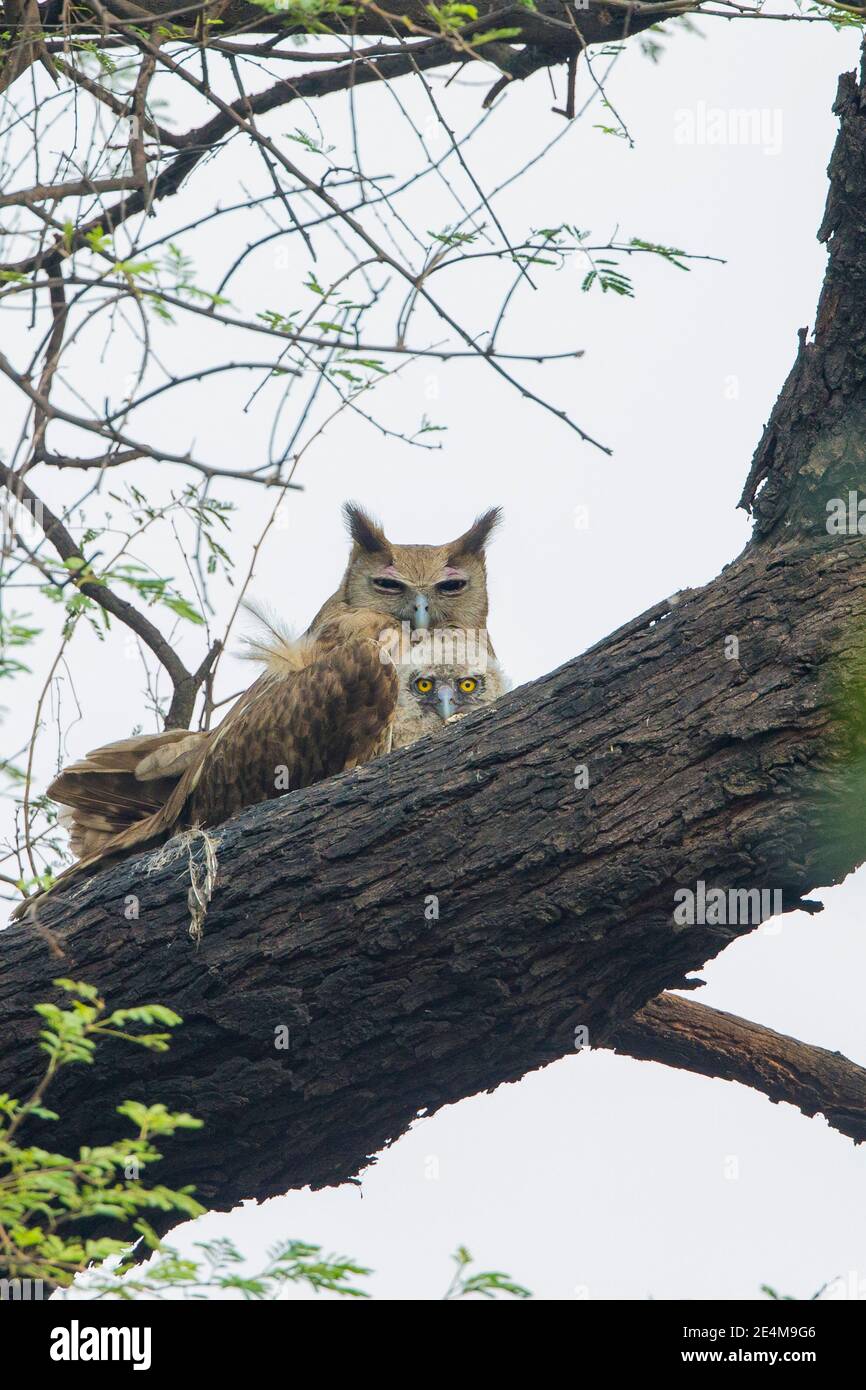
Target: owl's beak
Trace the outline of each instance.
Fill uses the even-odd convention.
[[[454,692],[453,688],[447,685],[441,685],[437,692],[437,703],[439,716],[445,723],[456,711],[454,701]]]
[[[430,617],[428,601],[427,597],[420,592],[416,592],[414,606],[412,621],[412,627],[417,630],[420,629],[428,629],[430,626]]]

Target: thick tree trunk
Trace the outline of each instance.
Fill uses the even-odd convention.
[[[159,1180],[194,1184],[201,1199],[216,1207],[350,1178],[418,1116],[567,1055],[584,1027],[593,1045],[614,1044],[630,1016],[750,928],[744,922],[676,922],[676,893],[699,886],[779,892],[787,911],[814,887],[837,882],[866,857],[866,553],[863,536],[828,534],[825,504],[864,483],[864,329],[866,325],[866,98],[852,75],[839,83],[840,130],[824,232],[832,252],[813,344],[803,345],[758,452],[747,494],[760,520],[760,535],[713,583],[660,604],[582,656],[449,731],[359,770],[241,814],[219,829],[219,874],[199,947],[188,940],[187,850],[168,862],[146,857],[123,863],[43,904],[42,929],[16,924],[2,938],[0,1089],[23,1095],[39,1066],[32,1009],[58,973],[91,981],[115,1003],[163,1002],[186,1019],[170,1052],[160,1057],[106,1044],[95,1068],[68,1069],[52,1093],[68,1147],[117,1132],[112,1108],[126,1097],[160,1100],[203,1117],[205,1128],[171,1143]],[[130,894],[141,904],[138,920],[123,915]],[[660,1049],[677,1062],[659,1019]]]

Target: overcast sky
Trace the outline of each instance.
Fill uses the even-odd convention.
[[[594,128],[611,120],[598,109],[573,127],[521,185],[497,198],[496,209],[508,233],[567,221],[605,235],[614,231],[726,259],[695,263],[687,275],[665,264],[634,263],[635,299],[580,293],[579,271],[565,268],[550,289],[516,296],[508,344],[585,348],[584,358],[526,371],[524,379],[615,450],[605,458],[478,365],[413,366],[385,389],[384,404],[409,418],[426,411],[448,429],[442,452],[421,454],[343,417],[303,461],[285,527],[271,536],[258,562],[254,590],[302,627],[339,578],[347,550],[338,513],[343,498],[354,495],[380,515],[395,540],[445,541],[492,503],[503,505],[507,521],[490,552],[491,629],[502,660],[516,684],[550,671],[665,595],[710,580],[748,539],[748,520],[735,507],[760,431],[792,362],[798,327],[811,324],[825,258],[814,237],[823,211],[837,74],[857,63],[857,36],[814,26],[702,21],[703,39],[678,34],[656,67],[631,48],[611,76],[610,95],[635,145]],[[450,1251],[464,1243],[483,1267],[505,1269],[545,1299],[757,1298],[762,1281],[802,1298],[838,1275],[866,1297],[866,1154],[824,1125],[746,1089],[600,1053],[575,1056],[420,1122],[379,1159],[358,1187],[292,1195],[184,1227],[175,1244],[227,1234],[253,1259],[280,1235],[308,1239],[375,1267],[374,1293],[391,1298],[436,1298],[448,1283]],[[863,871],[825,894],[823,915],[793,914],[736,942],[703,972],[708,987],[695,997],[865,1062]],[[145,723],[135,673],[117,632],[105,647],[82,635],[74,685],[82,713],[67,721],[66,753],[75,754]],[[473,169],[489,190],[563,127],[543,73],[509,91],[473,148]],[[267,425],[240,412],[247,390],[222,383],[194,388],[171,428],[194,435],[200,455],[234,468],[265,447]],[[381,166],[412,169],[413,147],[394,121],[388,93],[366,89],[357,99],[362,145]],[[475,121],[489,76],[479,68],[437,95],[457,131]],[[193,180],[194,202],[236,193],[244,165],[239,147]],[[757,142],[709,143],[719,117],[748,107],[760,111]],[[237,489],[236,546],[250,546],[266,513],[259,493]],[[244,292],[278,295],[287,273],[271,257],[251,267]],[[444,195],[426,182],[417,191],[413,212],[425,229],[445,223]],[[8,747],[27,738],[27,686],[19,704],[4,711]],[[319,117],[345,138],[345,99],[337,96]],[[38,774],[50,777],[58,754],[50,739],[39,749]],[[292,123],[279,111],[261,123],[275,139]],[[249,675],[228,662],[223,673],[226,695]],[[483,313],[470,278],[462,283],[467,311]],[[204,246],[199,259],[225,265],[225,248]],[[589,507],[589,526],[575,524],[580,507]],[[579,100],[592,91],[583,72]]]

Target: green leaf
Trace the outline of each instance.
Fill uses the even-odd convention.
[[[163,597],[162,601],[165,605],[179,616],[195,624],[200,626],[205,624],[205,619],[189,602],[180,595],[168,594]]]

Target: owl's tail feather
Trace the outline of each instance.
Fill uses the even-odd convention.
[[[92,750],[82,759],[64,768],[47,789],[47,795],[59,805],[59,820],[69,834],[71,851],[80,859],[99,854],[114,836],[142,822],[162,807],[208,737],[206,733],[172,730],[163,733],[129,738]]]
[[[101,824],[96,812],[75,807],[61,806],[61,818],[70,830],[70,846],[79,857],[56,877],[48,888],[39,890],[18,904],[12,914],[12,921],[25,919],[38,909],[40,902],[61,884],[73,879],[86,880],[93,872],[100,871],[134,851],[146,851],[161,843],[172,834],[176,826],[178,808],[183,798],[182,777],[175,780],[166,779],[147,784],[151,789],[159,787],[160,803],[147,809],[143,798],[139,804],[136,819],[131,818],[133,807],[129,807],[130,818],[124,819],[119,811],[110,818],[105,814]],[[192,757],[189,766],[194,767]]]

